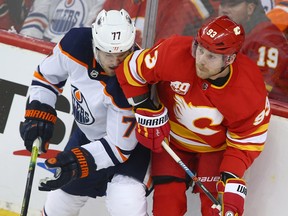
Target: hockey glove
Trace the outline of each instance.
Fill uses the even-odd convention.
[[[32,150],[33,142],[37,137],[41,137],[42,143],[40,144],[39,153],[47,152],[49,145],[49,141],[53,135],[54,125],[57,119],[57,115],[55,109],[50,106],[46,104],[41,103],[35,100],[26,105],[25,121],[20,123],[20,133],[25,145],[26,149],[31,152]]]
[[[220,212],[212,206],[213,216],[242,216],[244,211],[244,204],[245,198],[247,194],[247,190],[245,182],[243,179],[235,178],[228,178],[225,184],[222,180],[218,182],[217,183],[217,188],[218,194],[220,198],[222,207],[222,211]]]
[[[141,144],[155,152],[160,152],[162,151],[162,147],[161,143],[165,138],[169,138],[170,127],[168,115],[166,107],[162,106],[160,110],[154,110],[142,108],[137,108],[136,111],[135,115],[137,123],[136,132],[136,137],[137,139]]]
[[[97,167],[94,160],[93,156],[85,149],[81,147],[77,147],[70,150],[61,152],[54,158],[50,158],[45,161],[46,167],[50,169],[56,169],[53,179],[48,177],[44,179],[40,180],[39,191],[49,191],[58,189],[69,183],[74,180],[79,178],[83,178],[87,177],[90,173],[95,172]]]

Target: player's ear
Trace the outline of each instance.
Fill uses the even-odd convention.
[[[246,3],[248,4],[247,7],[247,12],[249,18],[254,12],[257,6],[255,3]]]
[[[226,60],[226,64],[228,65],[233,63],[236,58],[236,54],[231,54],[233,55],[228,56]]]

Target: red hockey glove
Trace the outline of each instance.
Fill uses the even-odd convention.
[[[90,152],[84,148],[79,147],[66,151],[60,152],[56,157],[47,159],[45,162],[46,167],[50,169],[56,169],[56,173],[54,174],[54,178],[50,178],[48,177],[40,181],[39,190],[42,191],[49,191],[54,190],[60,188],[69,183],[75,179],[88,177],[87,176],[92,173],[95,172],[97,167],[94,159]]]
[[[155,152],[161,152],[162,150],[162,146],[161,144],[164,139],[169,137],[170,127],[168,115],[166,107],[162,106],[160,110],[154,110],[142,108],[137,108],[136,111],[135,115],[137,123],[136,132],[136,137],[137,139],[141,144]]]
[[[218,193],[221,198],[220,198],[222,201],[221,206],[222,204],[222,209],[221,213],[216,209],[212,206],[213,216],[242,216],[244,211],[244,201],[247,194],[247,190],[245,182],[243,179],[235,178],[231,178],[226,181],[226,184],[222,181],[217,182],[217,189]]]

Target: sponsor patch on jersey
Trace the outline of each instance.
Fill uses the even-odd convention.
[[[170,83],[170,86],[172,90],[178,94],[182,95],[186,95],[190,87],[190,84],[188,83],[183,83],[179,81],[174,81]]]

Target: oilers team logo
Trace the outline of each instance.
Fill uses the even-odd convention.
[[[83,95],[79,89],[74,86],[71,86],[73,113],[76,121],[81,124],[85,125],[89,125],[93,124],[95,120],[92,115],[84,96]]]
[[[65,1],[60,1],[58,5],[56,7],[52,16],[51,21],[49,27],[49,29],[53,34],[58,35],[62,35],[68,32],[71,28],[76,27],[82,27],[87,19],[89,9],[86,2],[82,0],[77,1],[73,0],[67,0]]]
[[[69,8],[70,7],[74,4],[74,0],[66,0],[65,3],[65,7]]]

